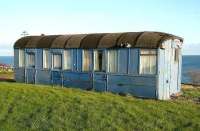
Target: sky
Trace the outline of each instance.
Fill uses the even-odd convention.
[[[159,31],[173,34],[184,38],[183,55],[200,55],[200,0],[2,0],[0,3],[0,56],[4,56],[13,55],[13,45],[16,40],[20,38],[23,31],[27,31],[29,35],[39,35],[43,34],[47,35],[54,34],[67,34],[82,33],[115,32],[125,32],[148,31]]]

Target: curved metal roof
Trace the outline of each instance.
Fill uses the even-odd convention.
[[[59,36],[55,39],[51,45],[51,48],[64,48],[66,44],[67,40],[69,40],[71,36],[69,35],[62,35],[60,36]]]
[[[14,45],[14,48],[24,48],[29,41],[33,36],[26,36],[28,37],[23,37],[17,40]]]
[[[138,38],[143,32],[129,32],[127,33],[123,33],[120,37],[117,43],[118,46],[128,43],[131,44],[132,47],[134,47],[136,43]]]
[[[85,37],[84,38],[81,42],[80,48],[87,48],[85,49],[89,48],[87,49],[92,48],[98,48],[99,40],[100,42],[101,38],[106,34],[89,34]]]
[[[36,48],[51,48],[52,42],[60,35],[51,35],[49,36],[43,36],[37,43]]]
[[[122,34],[123,33],[116,33],[110,34],[111,33],[104,35],[100,41],[98,45],[98,48],[112,48],[118,46],[116,45],[118,40]]]
[[[130,47],[135,48],[156,48],[160,47],[161,43],[166,40],[171,39],[178,39],[182,42],[184,40],[180,37],[175,36],[170,34],[159,32],[126,32],[124,33],[115,33],[87,34],[67,35],[61,35],[41,36],[32,36],[24,37],[16,41],[14,48],[83,48],[87,49],[98,48],[122,48],[127,46],[127,43]]]
[[[169,35],[170,34],[159,33],[149,32],[145,32],[143,33],[139,36],[137,41],[135,45],[135,47],[140,48],[155,48],[160,46],[160,43],[162,43],[164,39],[165,40],[170,39],[174,39],[175,36]]]
[[[37,48],[37,45],[39,41],[44,37],[42,36],[32,36],[30,40],[29,40],[25,46],[25,48]]]
[[[77,35],[72,35],[71,37],[67,42],[65,46],[65,48],[79,48],[81,44],[81,41],[88,35],[86,34],[79,34]]]

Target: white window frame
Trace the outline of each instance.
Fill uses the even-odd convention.
[[[63,67],[62,62],[63,64],[62,55],[63,54],[57,53],[53,53],[52,56],[52,68],[55,70],[62,70],[62,65]],[[57,65],[55,66],[55,57],[58,56],[60,57],[60,64],[57,64],[60,65],[59,67],[56,67]],[[58,62],[59,62],[59,61],[58,60]]]
[[[89,50],[82,50],[82,72],[86,72],[90,71],[90,66],[92,62],[91,57],[91,51]],[[89,61],[86,61],[85,57],[85,53],[88,53],[88,59],[87,60]],[[87,64],[87,67],[83,65]],[[86,62],[88,63],[85,63]],[[85,69],[85,67],[86,67],[86,68]]]
[[[107,64],[108,62],[107,66],[108,64],[107,69],[110,74],[111,73],[118,73],[118,67],[119,67],[118,63],[119,59],[118,56],[119,54],[117,49],[111,49],[113,50],[108,50],[108,57]],[[112,51],[113,52],[115,53],[114,58],[109,58],[112,56],[110,56]],[[111,63],[111,60],[114,60],[114,63]],[[115,66],[114,70],[110,68],[113,68],[114,67],[112,66]],[[116,64],[114,65],[110,66],[112,65],[110,64]]]
[[[49,50],[47,49],[43,49],[43,69],[49,69]]]
[[[24,49],[19,49],[18,52],[18,66],[20,67],[24,67],[25,65],[25,53]]]
[[[64,63],[63,68],[65,70],[72,70],[73,66],[73,51],[70,49],[66,49],[68,50],[64,50],[63,54],[63,58],[65,60],[63,60],[64,62],[63,65]]]
[[[28,52],[27,55],[27,67],[30,68],[35,68],[36,64],[36,57],[35,53],[31,52]]]
[[[139,60],[139,74],[142,75],[156,75],[157,71],[157,61],[158,57],[157,54],[157,50],[155,49],[140,49]],[[144,62],[146,63],[142,63],[143,61],[143,59],[148,59]],[[143,57],[148,57],[146,58],[141,58]],[[144,69],[146,66],[146,70],[144,70]],[[153,62],[154,59],[154,63],[150,63]],[[144,65],[145,67],[143,67]]]

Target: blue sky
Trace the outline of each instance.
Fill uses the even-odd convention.
[[[0,2],[0,55],[13,55],[12,47],[15,41],[21,37],[22,30],[26,30],[30,35],[51,34],[85,33],[104,32],[114,32],[149,31],[158,31],[170,33],[183,37],[185,41],[183,52],[185,54],[200,54],[200,7],[199,9],[200,1],[198,0],[159,0],[31,0],[6,0]]]

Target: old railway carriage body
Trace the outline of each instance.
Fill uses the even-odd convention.
[[[118,93],[129,94],[136,96],[148,98],[165,99],[169,99],[171,95],[180,92],[181,86],[181,47],[183,42],[182,38],[169,34],[158,32],[130,32],[128,33],[116,33],[94,34],[59,35],[51,36],[29,36],[19,39],[14,46],[14,52],[15,78],[17,82],[22,82],[36,84],[43,84],[60,85],[64,87],[75,87],[88,90],[107,91]]]

